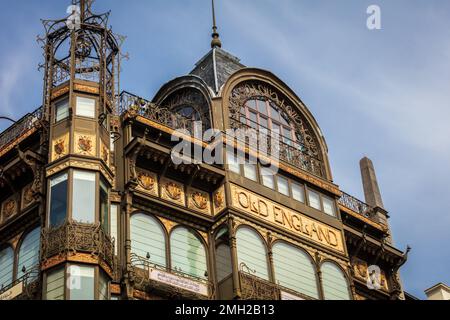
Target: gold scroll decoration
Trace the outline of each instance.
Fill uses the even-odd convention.
[[[183,185],[180,184],[174,181],[167,179],[161,179],[161,198],[168,201],[178,204],[182,206],[185,206],[185,196],[184,189]]]
[[[220,188],[213,193],[213,202],[214,214],[217,214],[221,212],[226,206],[225,194],[225,190],[224,186],[221,186]]]
[[[232,199],[232,206],[237,209],[253,216],[260,220],[267,222],[274,226],[285,230],[291,233],[328,248],[332,249],[341,253],[345,253],[342,232],[339,230],[304,215],[296,211],[287,208],[235,185],[231,185]]]
[[[75,133],[74,145],[75,153],[78,154],[90,156],[96,157],[96,138],[94,135]]]
[[[188,191],[188,208],[197,211],[207,214],[211,214],[211,212],[210,197],[208,193],[192,188],[191,187]]]
[[[51,160],[52,161],[58,160],[59,159],[63,157],[69,153],[69,132],[64,135],[56,138],[52,141]]]
[[[143,192],[154,196],[158,196],[158,188],[157,175],[148,171],[140,169],[138,169],[137,172],[137,178],[138,184],[137,189]]]

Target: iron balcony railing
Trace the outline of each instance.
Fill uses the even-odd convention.
[[[0,134],[0,152],[16,141],[16,139],[28,132],[30,130],[34,128],[38,121],[42,116],[43,108],[41,107],[31,113],[26,114],[26,115],[1,133]]]
[[[195,128],[193,120],[186,118],[163,107],[158,106],[145,99],[125,91],[123,91],[119,97],[119,114],[122,115],[127,112],[131,114],[139,115],[143,117],[173,129],[184,129],[193,134]]]
[[[339,200],[339,204],[363,216],[364,217],[374,221],[374,222],[378,222],[376,218],[373,215],[373,208],[369,205],[358,199],[344,192],[342,192],[342,196]]]
[[[95,257],[99,257],[109,265],[113,270],[115,266],[114,259],[114,243],[110,236],[105,233],[100,224],[86,224],[74,222],[67,222],[63,225],[55,228],[42,229],[42,261],[58,255],[67,254],[75,254],[79,252],[88,253]]]
[[[207,287],[208,291],[208,297],[203,297],[194,293],[196,298],[206,298],[211,299],[214,295],[214,287],[211,281],[209,281],[205,274],[205,278],[197,277],[182,271],[183,270],[178,270],[170,269],[164,266],[153,263],[146,258],[137,255],[132,252],[131,257],[132,273],[135,284],[138,287],[144,287],[152,282],[155,284],[155,281],[150,280],[150,269],[159,270],[163,272],[169,273],[180,278],[194,281]],[[172,293],[179,293],[182,295],[189,295],[189,292],[179,288],[172,287],[171,290],[166,290]]]
[[[20,300],[35,299],[39,299],[38,294],[41,288],[40,273],[40,265],[35,265],[37,266],[32,267],[28,270],[23,270],[25,274],[8,285],[0,287],[0,295],[4,294],[4,293],[18,285],[22,283],[23,292],[18,296],[12,299]]]

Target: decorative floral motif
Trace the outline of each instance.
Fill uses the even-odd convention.
[[[78,140],[78,146],[81,151],[87,153],[91,153],[93,149],[92,141],[90,137],[86,136],[80,136]]]
[[[192,193],[191,197],[195,206],[199,209],[201,210],[205,210],[206,209],[208,204],[208,200],[206,196],[203,193],[199,192],[195,192],[193,193]]]
[[[23,192],[23,205],[24,209],[26,207],[33,202],[34,202],[34,193],[32,189],[32,186],[30,185],[25,188]]]
[[[60,157],[66,153],[65,139],[59,139],[55,142],[54,147],[54,151],[57,156]]]
[[[173,200],[178,201],[181,199],[182,191],[179,185],[176,184],[172,182],[167,182],[169,183],[166,183],[164,188],[168,196]]]
[[[108,148],[104,145],[102,147],[102,158],[105,163],[108,163],[109,159],[109,152]]]
[[[215,208],[221,208],[224,204],[224,195],[222,190],[215,193],[213,199]]]
[[[9,219],[10,218],[17,213],[17,204],[16,200],[12,199],[5,201],[3,208],[3,215],[5,219]]]
[[[156,181],[155,182],[155,178],[148,173],[146,172],[141,172],[139,173],[138,174],[138,182],[140,186],[144,189],[148,191],[150,191],[154,190]]]

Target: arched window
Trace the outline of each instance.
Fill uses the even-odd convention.
[[[181,227],[174,230],[171,235],[170,241],[172,269],[183,272],[189,275],[200,278],[205,278],[205,274],[207,273],[207,265],[205,247],[195,234],[191,231],[183,227]]]
[[[229,235],[228,230],[225,226],[217,232],[215,240],[216,250],[216,265],[217,277],[218,283],[224,279],[229,276],[232,272],[231,253],[229,242]]]
[[[275,279],[280,285],[311,297],[317,299],[319,298],[315,268],[311,259],[304,251],[282,242],[277,242],[273,247],[273,257],[275,273]]]
[[[294,126],[287,115],[287,114],[280,110],[276,104],[269,100],[260,98],[262,99],[250,99],[241,107],[240,118],[241,123],[247,126],[261,131],[267,133],[271,132],[280,136],[282,142],[288,145],[299,147],[302,143],[301,136],[297,134]]]
[[[199,121],[201,120],[201,116],[199,112],[193,107],[188,105],[184,105],[184,106],[179,107],[174,110],[173,111],[188,119],[189,120],[195,121]]]
[[[325,300],[351,300],[349,289],[348,282],[343,272],[335,263],[329,262],[324,262],[321,267],[323,288],[324,292],[324,296]]]
[[[131,217],[130,225],[131,241],[131,252],[142,258],[147,258],[148,254],[150,256],[149,260],[150,262],[161,266],[166,267],[166,242],[163,229],[160,223],[153,217],[143,214],[136,214]]]
[[[39,264],[40,237],[40,226],[26,235],[20,247],[18,261],[18,274],[17,278],[23,277],[26,273],[30,272],[32,268],[38,266]]]
[[[11,284],[13,279],[14,254],[13,248],[9,247],[8,247],[0,251],[0,289],[7,286]]]
[[[255,231],[247,227],[243,227],[238,229],[236,236],[237,245],[238,263],[240,268],[244,267],[244,271],[247,271],[245,267],[247,267],[251,272],[255,271],[254,275],[263,279],[269,280],[269,275],[267,259],[267,253],[265,245],[261,237]]]

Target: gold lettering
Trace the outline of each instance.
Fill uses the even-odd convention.
[[[330,241],[328,233],[326,231],[328,230],[323,230],[325,229],[319,226],[318,229],[319,232],[318,232],[322,239],[322,236],[329,245]]]
[[[283,225],[283,223],[282,216],[280,220],[280,216],[282,215],[281,210],[281,208],[274,206],[273,209],[274,213],[274,217],[275,221],[276,222]]]
[[[237,192],[238,196],[238,200],[241,207],[245,209],[249,208],[249,199],[246,193],[242,192]]]
[[[331,230],[328,230],[329,238],[329,244],[335,247],[339,246],[338,245],[338,238],[335,232]],[[333,242],[332,240],[333,238]]]
[[[318,231],[315,223],[312,223],[311,230],[311,236],[312,238],[314,233],[315,233],[319,241],[322,241],[322,238],[319,232]]]
[[[294,228],[292,226],[292,222],[291,218],[292,219],[290,214],[284,210],[281,210],[282,214],[283,225],[286,226],[286,221],[290,229]]]
[[[294,229],[299,232],[302,232],[302,223],[301,219],[298,215],[294,214],[292,216],[292,224]],[[297,220],[297,222],[295,221],[293,220]]]
[[[268,206],[263,200],[259,200],[258,205],[259,203],[259,212],[262,217],[268,217],[269,215],[269,211]]]

